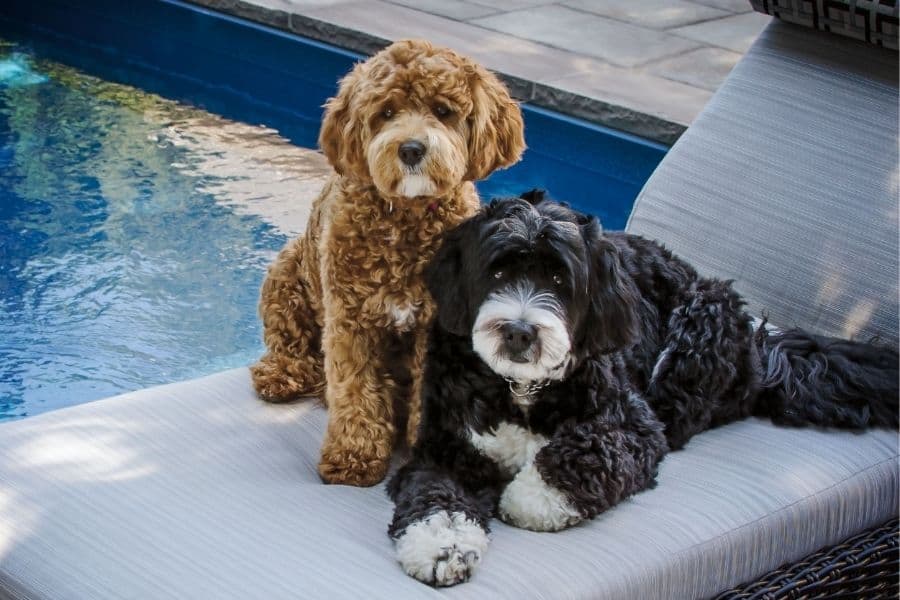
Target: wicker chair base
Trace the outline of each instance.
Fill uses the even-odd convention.
[[[795,563],[787,564],[767,574],[757,581],[745,584],[716,596],[714,600],[777,600],[785,599],[798,600],[833,599],[874,600],[887,599],[896,600],[900,594],[900,546],[898,542],[898,520],[894,519],[880,526],[857,535],[835,546],[825,548]]]

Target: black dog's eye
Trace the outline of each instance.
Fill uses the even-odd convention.
[[[381,110],[381,116],[385,119],[391,119],[394,115],[394,111],[391,107],[387,107]]]
[[[557,285],[561,285],[563,283],[563,279],[561,275],[557,274],[554,274],[552,278],[554,283]]]
[[[497,270],[499,271],[494,272],[493,277],[496,279],[501,279],[503,276],[503,271],[501,270]]]
[[[452,112],[450,108],[442,104],[440,104],[435,106],[433,110],[436,115],[440,118],[445,118],[451,114]]]

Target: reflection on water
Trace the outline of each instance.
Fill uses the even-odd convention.
[[[290,145],[272,130],[234,122],[127,87],[98,80],[57,64],[35,59],[10,44],[0,43],[0,419],[15,418],[155,384],[187,378],[251,362],[262,349],[255,303],[265,267],[277,249],[305,224],[309,206],[327,171],[319,154]]]
[[[28,85],[46,82],[47,78],[31,69],[29,57],[24,54],[16,52],[8,52],[3,59],[0,59],[0,84],[6,87],[10,87]]]

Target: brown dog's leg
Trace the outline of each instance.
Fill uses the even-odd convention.
[[[254,387],[261,398],[270,402],[285,402],[305,396],[319,395],[324,388],[324,375],[321,345],[321,304],[318,286],[317,262],[310,255],[309,241],[304,237],[296,240],[284,248],[270,267],[262,288],[259,310],[263,323],[267,352],[251,369]]]
[[[412,448],[417,438],[421,409],[421,397],[424,365],[427,349],[428,332],[426,328],[422,328],[416,334],[413,351],[409,361],[412,380],[411,390],[408,402],[408,418],[406,426],[406,438],[408,446]]]
[[[329,422],[322,448],[319,472],[324,482],[361,486],[374,485],[383,479],[389,466],[394,434],[392,397],[393,387],[391,379],[385,376],[383,365],[378,351],[384,343],[378,330],[361,327],[355,319],[347,319],[339,324],[328,324],[325,335],[326,377],[327,382],[326,397],[329,415]]]

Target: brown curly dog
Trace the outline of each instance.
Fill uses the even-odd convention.
[[[266,401],[281,402],[325,392],[329,420],[318,471],[325,482],[367,486],[381,481],[387,470],[397,428],[413,440],[419,419],[419,390],[428,326],[434,306],[422,279],[423,268],[435,252],[442,233],[473,214],[480,203],[473,182],[517,161],[524,149],[522,113],[499,80],[472,60],[422,41],[399,41],[358,65],[340,83],[338,95],[328,101],[318,143],[336,172],[315,201],[305,234],[286,245],[270,268],[262,288],[260,306],[267,352],[251,369],[256,391]]]

